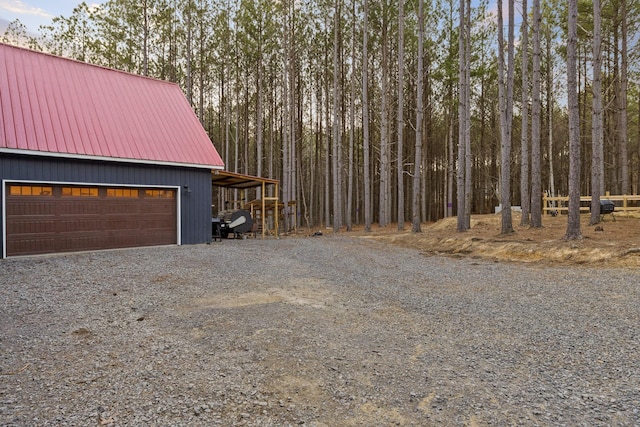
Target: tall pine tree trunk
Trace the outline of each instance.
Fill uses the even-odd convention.
[[[292,107],[290,103],[289,86],[289,82],[292,78],[291,73],[291,64],[290,43],[292,43],[289,37],[289,29],[287,25],[283,32],[284,50],[284,74],[282,84],[283,95],[282,96],[283,101],[282,114],[283,118],[282,143],[282,183],[281,187],[283,208],[283,228],[286,233],[289,229],[288,203],[290,199],[291,185],[290,142],[290,132],[289,128],[290,124],[290,111]],[[291,18],[287,15],[287,22]],[[290,21],[286,23],[290,26]],[[280,211],[275,214],[279,215]]]
[[[508,30],[509,34],[508,47],[508,64],[506,80],[504,73],[504,43],[502,9],[502,1],[498,0],[498,44],[499,53],[498,66],[500,113],[501,159],[500,193],[502,218],[501,234],[513,233],[511,205],[511,182],[510,178],[511,142],[511,136],[513,89],[513,60],[514,38],[514,0],[508,0],[509,4],[509,23]]]
[[[554,114],[553,87],[553,60],[551,52],[552,45],[551,36],[551,32],[547,30],[546,45],[547,69],[547,104],[548,126],[548,142],[549,164],[549,192],[551,196],[556,196],[555,187],[554,156],[553,132]],[[543,225],[540,221],[540,227]]]
[[[591,213],[590,224],[592,225],[600,223],[600,202],[603,173],[603,108],[601,82],[601,9],[600,0],[593,0],[593,15],[594,19],[593,38],[593,57],[592,64],[593,68],[592,99],[592,147],[591,170],[591,190],[592,194],[591,203]]]
[[[149,9],[148,0],[142,0],[143,14],[143,74],[145,76],[149,76],[148,67],[149,51],[148,47],[149,37]]]
[[[628,151],[627,128],[627,96],[628,74],[627,29],[627,4],[626,0],[621,0],[621,5],[619,13],[621,14],[621,60],[620,73],[619,92],[617,97],[619,114],[619,123],[618,128],[619,132],[620,152],[620,172],[621,194],[629,194],[629,170]]]
[[[529,137],[528,133],[529,93],[528,68],[528,34],[529,30],[528,25],[528,11],[527,0],[522,0],[522,23],[521,27],[522,43],[522,93],[521,150],[521,176],[520,181],[521,203],[521,208],[522,212],[520,225],[525,226],[530,224],[530,205],[529,182],[529,166],[530,162],[529,155]]]
[[[416,106],[416,131],[413,184],[412,189],[412,232],[421,232],[420,197],[420,192],[422,168],[421,169],[422,161],[423,101],[423,64],[424,56],[423,52],[424,38],[424,0],[419,0],[418,21],[418,56],[417,75]]]
[[[471,84],[470,80],[471,64],[471,0],[466,0],[466,23],[465,27],[466,31],[465,44],[465,72],[464,76],[465,80],[465,113],[464,118],[465,162],[465,201],[464,214],[465,226],[468,230],[471,226],[472,190],[472,164],[471,141]]]
[[[569,200],[567,229],[564,240],[574,240],[582,238],[580,226],[580,163],[581,159],[579,111],[578,98],[577,75],[577,25],[578,11],[577,0],[568,0],[568,28],[567,51],[567,82],[569,117],[569,154],[570,158],[569,175]]]
[[[186,64],[186,96],[190,105],[193,105],[192,60],[192,38],[193,34],[192,17],[192,0],[188,0],[184,12],[186,15],[186,56],[185,60]]]
[[[468,229],[465,213],[466,209],[465,180],[465,171],[466,145],[465,138],[466,112],[467,108],[466,101],[466,73],[465,69],[468,64],[466,64],[465,29],[465,23],[466,19],[465,10],[466,5],[465,0],[460,0],[459,23],[459,67],[458,122],[459,128],[457,174],[457,231],[462,232]]]
[[[404,0],[398,0],[398,85],[397,94],[398,112],[397,121],[398,125],[397,134],[397,227],[399,231],[404,230],[404,169],[403,146],[403,139],[404,121],[403,116],[404,104],[403,100],[404,78]]]
[[[355,59],[356,55],[355,42],[356,27],[355,25],[356,19],[355,4],[354,0],[353,5],[352,16],[351,53],[350,76],[349,112],[349,140],[348,163],[347,201],[346,212],[346,230],[351,232],[352,228],[353,187],[354,175],[354,161],[353,156],[354,152],[355,128]]]
[[[263,76],[262,37],[260,37],[258,49],[257,80],[257,88],[256,123],[256,168],[257,176],[262,177],[263,175],[263,133],[264,99]],[[261,188],[256,188],[256,199],[261,199]]]
[[[328,125],[331,121],[329,103],[329,90],[327,82],[325,92],[325,120],[327,124],[327,128],[324,135],[325,156],[325,226],[333,225],[331,203],[331,179],[330,181],[331,173],[331,147],[329,129]]]
[[[369,118],[368,91],[368,33],[368,0],[364,0],[363,23],[362,70],[362,90],[363,140],[364,172],[364,213],[365,231],[371,231],[372,218],[371,201],[370,155]]]
[[[336,0],[334,4],[334,35],[333,58],[333,138],[332,152],[333,198],[333,228],[334,232],[339,231],[342,226],[342,213],[340,183],[341,179],[340,175],[341,169],[339,152],[340,148],[341,134],[341,115],[340,89],[339,89],[341,78],[340,74],[341,66],[339,63],[339,45],[340,14],[340,0]]]
[[[530,223],[532,227],[538,228],[542,227],[542,208],[541,204],[542,190],[541,157],[541,98],[540,94],[541,82],[541,49],[540,45],[541,41],[541,23],[540,0],[533,0],[533,14],[534,26],[533,31],[534,35],[533,46],[533,65],[532,74],[533,78],[532,93],[531,148],[531,201],[530,205],[531,209],[531,219]],[[549,160],[552,165],[553,159],[550,150]],[[550,116],[549,121],[549,126],[552,127],[552,121]],[[548,73],[551,73],[551,67],[549,63]],[[547,94],[551,94],[550,87]],[[547,81],[550,85],[551,80]]]
[[[447,133],[448,131],[447,143],[447,171],[446,206],[445,217],[453,217],[453,185],[455,176],[454,163],[454,119],[453,106],[449,106]]]
[[[381,41],[382,45],[381,96],[381,118],[380,141],[380,157],[379,170],[380,174],[379,197],[379,227],[386,227],[390,221],[390,162],[389,124],[389,109],[390,105],[389,96],[389,41],[388,20],[389,8],[385,1],[382,6],[383,10],[382,15],[382,36]]]

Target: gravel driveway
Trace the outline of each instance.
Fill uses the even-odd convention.
[[[416,251],[345,236],[271,240],[231,240],[206,245],[150,248],[16,259],[0,260],[0,426],[282,426],[293,425],[326,426],[537,425],[640,426],[640,271],[628,269],[552,268],[441,257],[427,257]]]

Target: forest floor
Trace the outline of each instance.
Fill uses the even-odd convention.
[[[372,239],[399,246],[419,249],[426,254],[468,257],[506,261],[547,264],[552,265],[572,265],[583,264],[607,267],[640,267],[640,215],[627,213],[618,213],[604,216],[603,221],[597,225],[589,225],[590,216],[586,213],[581,216],[582,240],[563,241],[567,226],[567,216],[543,216],[543,228],[533,228],[527,225],[520,225],[521,219],[520,213],[513,211],[513,234],[501,235],[501,214],[472,215],[470,229],[465,232],[456,232],[457,218],[446,218],[435,223],[423,224],[421,233],[412,233],[410,222],[405,223],[405,231],[398,231],[396,223],[383,228],[373,225],[371,232],[365,233],[362,226],[356,227],[349,233],[365,239]],[[326,230],[325,234],[331,234],[332,230]]]

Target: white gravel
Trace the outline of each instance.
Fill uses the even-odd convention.
[[[628,269],[557,268],[424,256],[420,252],[344,236],[273,240],[229,240],[208,245],[151,248],[0,260],[0,426],[248,426],[502,425],[640,426],[640,271]]]

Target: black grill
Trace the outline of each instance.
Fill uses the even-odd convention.
[[[600,202],[600,215],[602,220],[606,214],[611,214],[614,220],[615,220],[615,216],[613,214],[615,210],[615,205],[613,201],[606,199],[601,199]],[[590,212],[591,210],[591,205],[590,207]]]
[[[247,233],[253,230],[254,226],[253,220],[249,211],[241,209],[234,210],[220,211],[217,218],[212,218],[212,233],[215,240],[217,233],[222,239],[226,239],[229,235],[233,233],[234,237],[241,237],[243,233]]]
[[[610,214],[614,212],[615,208],[614,202],[610,200],[600,200],[600,213],[604,215],[605,214]]]

